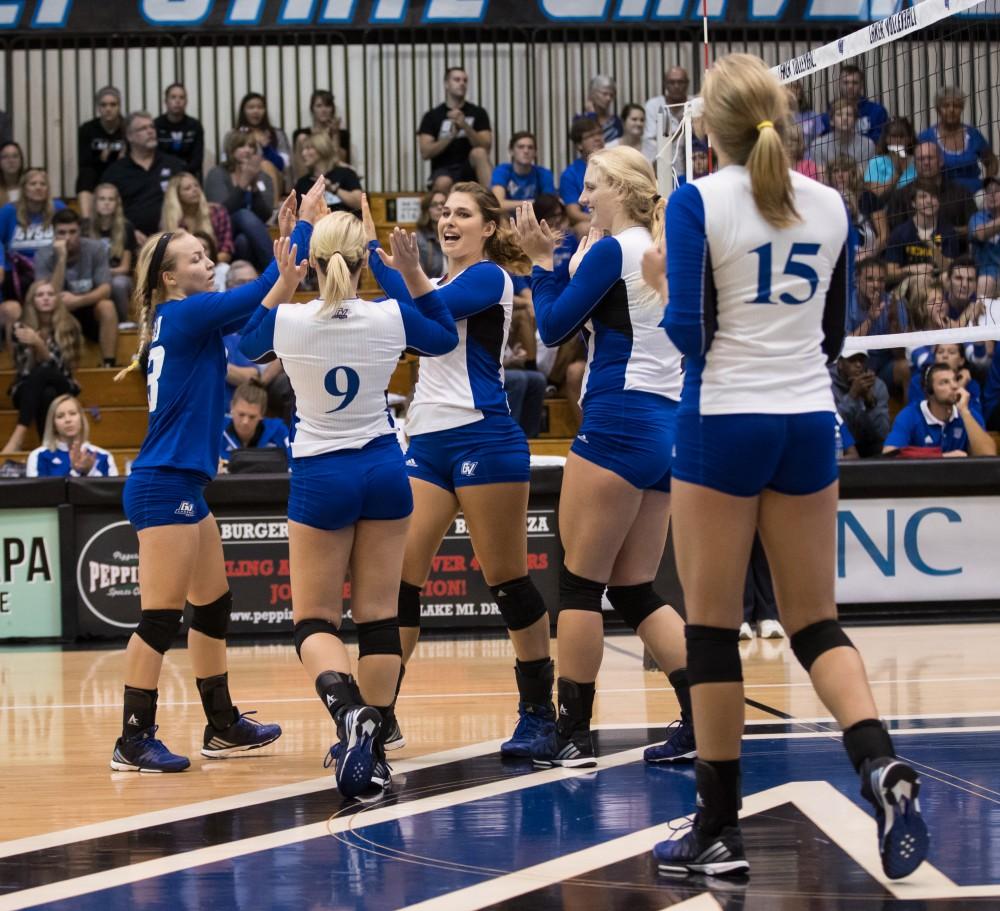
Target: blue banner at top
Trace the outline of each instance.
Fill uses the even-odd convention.
[[[657,25],[694,23],[702,18],[703,0],[111,0],[0,0],[0,29],[29,34],[47,31],[95,35],[159,31],[238,32],[243,30],[314,29],[318,27],[341,30],[387,27],[424,28],[446,26],[497,28],[538,28],[548,26]],[[886,18],[910,3],[904,0],[707,0],[707,13],[714,22],[741,25],[806,25],[836,22],[856,24]]]

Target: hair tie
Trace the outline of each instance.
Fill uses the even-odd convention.
[[[159,283],[159,276],[166,250],[173,237],[173,232],[164,232],[158,240],[152,256],[150,260],[149,273],[150,278],[156,278],[152,280],[147,279],[147,283],[146,296],[147,302],[151,302],[154,291]]]
[[[756,131],[761,132],[766,128],[774,128],[774,123],[770,120],[763,120],[756,125]]]

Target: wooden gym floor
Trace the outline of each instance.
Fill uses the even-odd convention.
[[[334,731],[288,644],[231,647],[231,689],[240,708],[283,726],[283,738],[260,752],[220,762],[198,756],[204,721],[184,648],[168,653],[160,688],[159,733],[173,750],[191,754],[192,769],[178,776],[111,773],[107,765],[121,721],[122,650],[11,646],[0,650],[0,908],[116,908],[522,908],[889,909],[1000,908],[1000,626],[960,625],[851,629],[866,660],[880,709],[897,731],[897,750],[917,764],[925,777],[921,798],[932,832],[931,858],[910,881],[889,884],[878,869],[874,824],[857,793],[857,783],[827,717],[783,639],[742,644],[748,700],[744,771],[744,823],[752,869],[748,884],[709,880],[672,883],[659,879],[647,853],[694,804],[691,768],[648,768],[640,754],[676,715],[676,703],[663,675],[642,671],[641,644],[631,635],[609,636],[595,705],[599,770],[533,770],[529,763],[501,763],[495,749],[512,729],[516,701],[510,644],[503,638],[425,639],[408,672],[398,712],[408,746],[390,757],[395,774],[393,795],[370,805],[342,802],[322,764]]]

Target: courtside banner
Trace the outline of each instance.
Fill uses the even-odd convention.
[[[98,35],[150,32],[213,32],[231,34],[246,31],[313,30],[317,28],[346,31],[385,27],[419,30],[445,26],[530,29],[555,26],[684,25],[702,21],[703,0],[507,0],[279,0],[117,0],[111,4],[87,0],[0,0],[0,29],[36,35],[46,32]],[[755,25],[766,29],[814,23],[821,24],[879,21],[913,5],[900,0],[707,0],[708,18],[720,25]],[[934,0],[946,6],[951,0]]]
[[[842,604],[877,602],[991,600],[1000,598],[1000,575],[997,571],[997,555],[1000,551],[1000,497],[948,497],[937,498],[844,500],[838,505],[836,598]]]
[[[41,509],[5,509],[0,512],[0,640],[12,638],[40,638],[62,636],[60,555],[58,510],[54,508]]]

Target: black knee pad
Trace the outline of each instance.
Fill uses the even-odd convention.
[[[644,620],[665,604],[664,599],[657,594],[651,581],[629,586],[608,586],[607,595],[609,601],[625,622],[635,631]]]
[[[401,657],[402,651],[400,642],[398,618],[394,617],[365,623],[356,623],[359,649],[359,659],[369,655],[393,655]]]
[[[560,571],[559,584],[559,610],[579,610],[595,612],[599,614],[602,612],[602,598],[605,588],[605,584],[578,576],[567,569],[564,564]]]
[[[181,625],[183,612],[179,610],[143,610],[140,620],[135,632],[148,646],[162,655],[170,648],[177,636]]]
[[[304,642],[309,636],[316,634],[327,634],[339,638],[339,631],[338,627],[326,620],[317,618],[308,618],[295,623],[293,633],[296,652],[301,661],[301,649]]]
[[[405,581],[401,581],[398,598],[398,619],[400,627],[411,628],[420,628],[420,599],[423,587],[414,585]]]
[[[825,652],[838,647],[853,647],[851,640],[843,631],[838,621],[834,619],[827,619],[812,624],[798,631],[790,637],[790,644],[794,654],[808,673],[814,662]]]
[[[192,616],[190,628],[212,638],[219,639],[225,639],[228,628],[229,619],[232,606],[232,597],[231,590],[227,592],[210,604],[198,606],[192,605]]]
[[[743,681],[741,660],[739,650],[739,630],[688,624],[685,628],[685,634],[687,650],[687,675],[691,687],[702,683],[739,682]]]
[[[504,621],[509,630],[518,631],[529,627],[547,615],[545,603],[540,593],[528,575],[514,580],[490,587]]]

